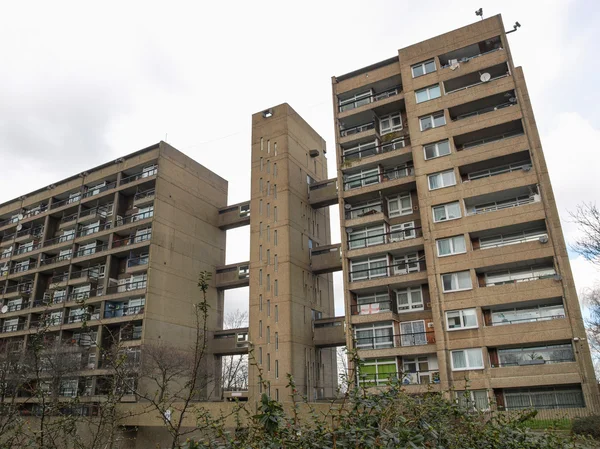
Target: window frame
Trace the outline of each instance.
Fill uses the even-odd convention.
[[[449,331],[453,331],[471,329],[477,329],[479,322],[477,314],[477,308],[466,308],[468,309],[451,310],[445,312],[446,330]],[[458,313],[459,323],[460,321],[460,327],[453,327],[451,328],[448,320],[449,314],[453,314]],[[465,312],[472,312],[475,319],[475,325],[471,325],[469,326],[465,325],[466,320],[465,317]]]
[[[440,277],[442,285],[442,289],[443,293],[450,293],[454,292],[472,290],[473,286],[470,270],[466,270],[462,271],[446,273],[441,274]],[[444,276],[456,276],[456,284],[458,288],[451,290],[446,290],[444,284]],[[458,275],[462,273],[468,273],[468,277],[470,285],[468,288],[460,288],[459,285]],[[452,285],[452,279],[451,282]]]
[[[404,192],[390,197],[386,197],[388,217],[391,218],[412,214],[414,211],[413,209],[412,196],[410,192]],[[392,201],[397,201],[398,205],[397,212],[392,212],[390,205],[390,202],[394,202]],[[407,209],[402,207],[402,200],[406,200],[405,199],[409,200],[410,205]]]
[[[439,98],[442,96],[442,89],[441,85],[438,83],[420,89],[415,91],[415,94],[416,104],[419,104]],[[427,99],[420,101],[419,100],[419,93],[423,93],[424,92],[428,93],[427,94]],[[440,95],[432,97],[431,94],[431,90],[435,89],[437,87],[438,90]]]
[[[394,132],[404,129],[403,128],[402,116],[400,112],[393,112],[395,113],[388,114],[379,118],[378,122],[379,128],[379,132],[381,136]],[[389,127],[384,130],[381,123],[385,120],[389,120]],[[394,126],[393,123],[394,119],[398,119],[401,124]]]
[[[456,174],[454,169],[450,169],[430,174],[427,176],[429,191],[432,191],[450,187],[457,185],[457,181]],[[453,178],[453,184],[445,184],[445,180],[444,175],[448,174],[451,173]],[[431,180],[438,176],[441,182],[438,187],[432,187]]]
[[[460,371],[481,370],[485,369],[485,363],[483,355],[483,352],[482,348],[466,348],[464,349],[450,350],[451,371]],[[481,366],[470,366],[468,352],[479,351],[480,356],[481,360]],[[461,352],[465,354],[465,368],[459,367],[455,367],[454,359],[453,354]]]
[[[435,61],[435,58],[431,58],[429,59],[424,61],[413,65],[411,67],[411,74],[413,79],[416,78],[427,75],[427,74],[432,73],[437,71],[437,65]],[[429,71],[427,71],[426,67],[428,63],[433,63],[433,70]],[[423,73],[419,74],[415,74],[415,68],[421,68],[423,72]]]
[[[424,116],[419,117],[420,132],[423,132],[428,130],[433,129],[439,128],[447,125],[444,109]],[[425,127],[423,125],[423,120],[430,119],[431,123],[431,126]],[[436,118],[441,118],[443,119],[443,123],[436,125]]]
[[[424,159],[426,160],[430,160],[450,155],[452,151],[449,139],[444,139],[442,140],[423,145]],[[440,144],[447,143],[448,148],[448,152],[440,155]],[[427,149],[433,147],[436,153],[432,157],[428,157],[427,153]]]
[[[458,235],[444,238],[436,239],[436,243],[437,255],[439,257],[446,257],[454,255],[465,254],[467,251],[466,240],[463,233]],[[450,248],[450,252],[446,254],[441,254],[440,247],[440,243],[447,241],[451,242],[449,246]],[[456,249],[455,239],[460,239],[458,238],[462,238],[462,243],[464,250],[458,251]]]
[[[397,313],[409,313],[409,312],[425,310],[425,302],[424,302],[422,286],[420,285],[417,287],[408,287],[400,289],[395,289],[394,292],[396,300]],[[398,295],[406,293],[407,301],[407,305],[400,305]],[[413,303],[413,295],[416,295],[417,290],[418,291],[420,298],[420,307],[414,307],[419,305],[415,300]]]
[[[462,209],[459,201],[455,201],[455,202],[446,203],[432,206],[432,218],[434,223],[440,223],[448,221],[456,220],[462,218]],[[449,205],[456,205],[458,208],[459,216],[454,218],[448,218],[441,220],[436,220],[436,216],[435,209],[443,207],[444,208],[444,212],[446,216],[449,216],[447,206],[451,206]]]

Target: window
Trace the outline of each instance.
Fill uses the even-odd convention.
[[[404,215],[412,214],[413,212],[411,194],[409,193],[403,193],[396,196],[391,197],[387,197],[388,211],[389,218],[392,218]]]
[[[348,235],[348,239],[349,249],[363,248],[369,246],[384,244],[385,230],[383,223],[382,225],[364,228],[354,231]]]
[[[448,170],[443,172],[432,174],[428,176],[429,190],[434,190],[442,188],[456,185],[456,179],[454,170]]]
[[[378,183],[379,183],[379,168],[373,168],[375,169],[363,170],[354,174],[345,176],[345,190],[349,190]]]
[[[262,245],[259,245],[259,261],[262,261],[262,255],[263,251],[262,249]]]
[[[262,286],[263,282],[263,276],[262,269],[259,269],[259,285]]]
[[[278,315],[279,317],[278,309],[278,305],[275,305],[275,321],[277,324],[278,320]]]
[[[262,311],[263,309],[263,298],[262,294],[260,295],[259,296],[259,311]]]
[[[277,163],[274,163],[273,166],[273,176],[276,177],[277,177]]]
[[[259,337],[262,338],[263,331],[262,320],[259,320]]]
[[[261,173],[263,171],[264,163],[262,156],[260,159],[260,169]]]
[[[516,268],[512,270],[506,270],[488,273],[485,274],[485,282],[486,286],[492,286],[508,284],[552,278],[556,273],[553,267],[535,266],[522,268]]]
[[[434,59],[430,59],[430,60],[411,66],[412,74],[412,78],[416,78],[432,72],[436,71],[436,65]]]
[[[275,360],[275,378],[278,379],[279,377],[279,367],[278,360]],[[278,390],[275,391],[278,392]]]
[[[259,347],[259,361],[258,359],[259,364],[262,364],[263,362],[263,348],[261,347]],[[262,383],[259,384],[262,385]]]
[[[437,249],[438,253],[438,257],[466,253],[466,245],[464,235],[457,236],[441,239],[436,240]]]
[[[266,206],[266,215],[268,219],[270,216],[270,203],[267,203]]]
[[[580,408],[585,407],[585,403],[582,391],[580,386],[566,386],[564,387],[519,388],[511,389],[504,389],[504,396],[506,409],[511,410],[528,408],[545,409],[568,408]]]
[[[414,311],[419,310],[423,310],[424,308],[422,290],[421,286],[417,287],[410,287],[408,288],[395,290],[396,298],[397,301],[398,313]]]
[[[390,305],[389,294],[385,291],[375,293],[358,295],[356,298],[358,313],[361,315],[367,315],[390,311]]]
[[[439,111],[430,115],[424,116],[419,118],[420,124],[420,130],[423,131],[434,128],[440,127],[446,125],[445,115],[443,111]]]
[[[433,216],[434,222],[440,222],[452,220],[456,219],[461,218],[461,210],[459,202],[454,202],[432,207],[433,212]]]
[[[263,193],[263,178],[260,178],[259,181],[259,191],[262,196]]]
[[[402,120],[399,112],[393,114],[387,115],[380,118],[379,123],[380,130],[380,134],[383,135],[402,129]]]
[[[274,230],[274,245],[277,246],[278,240],[278,231],[276,230]]]
[[[469,391],[456,391],[456,398],[459,405],[464,408],[471,411],[478,410],[482,411],[489,409],[489,402],[488,395],[486,390],[473,390]]]
[[[267,300],[267,316],[269,316],[270,318],[271,312],[271,301],[269,300]],[[260,309],[261,311],[262,309],[262,305]]]
[[[420,103],[437,98],[441,96],[441,91],[439,85],[434,85],[415,91],[416,97],[416,103]]]
[[[498,349],[497,354],[500,367],[511,366],[520,366],[537,365],[551,363],[558,363],[571,362],[575,361],[572,344],[568,344],[550,345],[546,346]]]
[[[540,240],[542,238],[547,238],[548,235],[545,229],[537,229],[532,230],[528,230],[517,232],[496,235],[488,237],[482,237],[479,239],[480,249],[485,249],[504,246],[521,243]]]
[[[451,351],[451,356],[452,370],[456,371],[478,369],[482,369],[484,368],[482,351],[481,348],[473,348],[471,349],[467,349]]]
[[[404,223],[390,226],[390,241],[393,242],[401,241],[407,239],[411,239],[416,237],[415,226],[413,221]]]
[[[277,222],[278,219],[277,206],[274,206],[274,222]]]
[[[394,347],[393,334],[393,327],[392,322],[380,322],[365,325],[355,326],[355,331],[356,345],[357,349],[375,349],[390,348]]]
[[[267,326],[266,329],[266,343],[269,344],[270,344],[270,326]]]
[[[273,195],[274,199],[277,199],[277,186],[275,183],[273,186]]]
[[[387,358],[383,359],[365,359],[360,365],[360,369],[359,382],[377,385],[387,383],[391,378],[395,378],[397,375],[397,366],[395,358]]]
[[[546,304],[513,308],[498,310],[492,310],[491,313],[493,326],[509,324],[513,324],[542,321],[561,318],[565,318],[565,311],[562,302],[558,304]]]
[[[467,309],[454,311],[450,311],[446,312],[446,321],[448,330],[454,330],[476,328],[478,327],[477,316],[476,309]]]
[[[271,274],[267,274],[266,279],[266,287],[267,291],[270,291],[271,286],[270,275]]]
[[[267,265],[270,265],[271,261],[270,254],[270,249],[267,249],[266,254],[267,258],[266,256],[266,261]]]
[[[339,108],[339,112],[341,112],[352,109],[357,108],[363,105],[371,103],[372,90],[367,90],[367,91],[355,94],[347,99],[339,99],[338,102]]]
[[[360,280],[371,279],[388,275],[387,270],[387,257],[379,257],[377,258],[373,258],[357,261],[351,261],[351,268],[350,277],[352,282]]]
[[[427,345],[427,340],[425,330],[425,324],[424,320],[417,320],[419,321],[400,322],[401,338],[401,342],[402,346],[406,346]]]
[[[275,348],[276,352],[279,348],[278,349],[279,343],[279,341],[278,332],[275,332]]]
[[[277,272],[278,270],[278,257],[276,253],[274,256],[274,271]]]
[[[377,154],[377,141],[371,141],[373,142],[360,143],[353,147],[349,148],[343,149],[343,156],[344,160],[348,160],[357,159],[370,156]]]
[[[471,277],[469,271],[461,271],[463,272],[448,273],[441,276],[443,287],[443,292],[450,292],[464,290],[468,290],[472,288]]]
[[[405,275],[409,273],[418,272],[420,271],[420,263],[418,253],[413,253],[400,256],[395,256],[393,260],[394,270],[394,275]]]
[[[263,201],[261,198],[259,201],[259,214],[262,215],[263,207]]]

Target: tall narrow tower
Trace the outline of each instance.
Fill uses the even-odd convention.
[[[335,351],[329,348],[321,349],[315,348],[313,340],[313,320],[334,315],[333,287],[331,274],[316,275],[311,271],[310,256],[312,248],[330,244],[329,209],[311,207],[308,194],[310,184],[327,179],[327,166],[325,141],[286,103],[253,115],[252,120],[252,136],[250,282],[250,339],[253,349],[250,355],[250,396],[257,398],[260,393],[266,392],[276,399],[285,400],[288,373],[292,374],[299,393],[307,395],[311,399],[332,395],[336,385],[336,368]],[[266,383],[262,385],[259,378],[259,368]]]

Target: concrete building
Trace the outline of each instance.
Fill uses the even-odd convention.
[[[501,17],[496,16],[402,49],[392,58],[332,79],[337,155],[346,324],[346,344],[355,346],[362,361],[360,381],[372,385],[385,382],[391,373],[400,373],[408,391],[463,389],[468,378],[471,400],[482,409],[492,401],[505,410],[533,406],[541,408],[586,408],[598,410],[598,390],[557,209],[522,69],[514,66]]]

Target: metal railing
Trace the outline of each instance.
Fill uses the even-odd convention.
[[[14,233],[11,234],[3,235],[1,240],[0,241],[4,242],[7,241],[14,239],[14,238],[16,234]]]
[[[347,241],[349,251],[350,250],[359,249],[391,243],[412,239],[422,236],[422,227],[413,227],[394,231],[372,235],[361,238],[354,238]],[[364,244],[360,246],[353,246],[353,242],[364,242]],[[362,231],[358,229],[354,232],[360,233]],[[376,239],[376,241],[372,241]]]
[[[343,112],[349,110],[355,109],[366,104],[370,104],[385,99],[395,96],[402,92],[402,85],[398,85],[393,88],[387,89],[378,93],[373,93],[369,95],[365,95],[353,101],[343,100],[338,100],[338,108],[339,112]],[[368,99],[370,101],[364,101]]]
[[[100,266],[96,266],[94,267],[90,267],[82,270],[76,271],[71,272],[69,279],[76,279],[85,278],[89,280],[95,280],[99,279],[100,275]]]
[[[541,197],[537,194],[527,196],[517,197],[513,200],[514,199],[505,200],[501,202],[496,202],[495,204],[479,206],[470,207],[466,208],[468,209],[467,215],[474,215],[492,212],[500,210],[507,209],[520,206],[529,204],[541,201]]]
[[[17,224],[19,220],[18,218],[8,218],[8,219],[1,221],[0,222],[0,228],[10,224]]]
[[[64,205],[71,204],[78,202],[81,198],[81,194],[72,198],[67,198],[63,200],[58,201],[51,204],[50,209],[54,209],[60,207]]]
[[[21,310],[29,308],[29,301],[25,301],[27,302],[22,302],[18,304],[13,304],[7,305],[7,312],[12,312]]]
[[[457,116],[452,120],[456,121],[471,117],[480,115],[513,106],[517,104],[517,102],[511,103],[512,102],[507,102],[494,106],[486,107],[475,111],[463,114]]]
[[[344,190],[346,191],[378,184],[388,181],[399,179],[414,175],[414,166],[406,166],[393,168],[382,171],[375,174],[363,176],[350,180],[344,179]],[[351,185],[359,182],[359,185],[353,186]],[[363,182],[369,179],[368,183]]]
[[[104,318],[116,318],[124,316],[131,316],[140,314],[144,313],[145,305],[132,306],[124,305],[118,305],[118,308],[109,308],[108,303],[104,312]]]
[[[102,296],[103,289],[100,287],[82,292],[73,292],[65,296],[65,302],[79,301],[83,301],[93,297]]]
[[[68,242],[74,239],[75,237],[75,233],[71,234],[63,235],[50,239],[49,239],[43,242],[43,247],[47,247],[55,244]]]
[[[62,273],[56,274],[51,277],[50,282],[51,284],[65,282],[68,280],[69,276],[68,272],[66,272]]]
[[[78,213],[74,213],[66,216],[64,216],[60,219],[60,223],[67,223],[71,222],[76,221],[78,217]]]
[[[516,361],[508,362],[500,362],[496,364],[492,363],[490,368],[498,368],[507,367],[522,366],[541,365],[546,364],[567,363],[576,361],[574,357],[568,358],[545,359],[543,358],[537,359],[525,359]]]
[[[366,216],[373,215],[379,213],[384,213],[384,202],[382,201],[380,202],[358,207],[355,207],[345,211],[345,219],[347,220],[361,218]]]
[[[510,72],[506,72],[492,77],[487,81],[478,81],[458,88],[448,91],[445,92],[446,95],[456,92],[464,90],[475,87],[482,84],[488,83],[495,80],[510,76]]]
[[[122,226],[122,225],[139,221],[153,217],[153,211],[154,210],[150,211],[121,217],[118,218],[115,226]]]
[[[134,195],[134,202],[141,199],[145,198],[152,197],[155,195],[155,189],[151,189],[143,192],[139,192]]]
[[[566,317],[563,313],[559,315],[554,315],[543,317],[534,317],[518,319],[503,319],[500,321],[494,321],[494,317],[492,315],[492,321],[491,326],[497,326],[511,324],[517,324],[522,323],[533,322],[548,321],[556,319],[563,319]]]
[[[130,282],[117,285],[109,286],[106,291],[107,294],[126,292],[134,290],[145,289],[147,285],[147,280],[142,280],[144,281]]]
[[[522,282],[526,282],[547,279],[551,279],[556,277],[556,274],[547,274],[545,275],[533,276],[529,277],[516,279],[512,280],[503,281],[488,283],[486,281],[486,287],[495,286],[515,284]]]
[[[141,179],[149,177],[156,175],[158,170],[158,166],[154,164],[154,166],[149,169],[151,170],[145,170],[136,174],[123,178],[122,178],[120,183],[121,185],[130,183],[135,181],[139,179]]]
[[[344,137],[360,133],[368,130],[375,129],[375,121],[370,122],[366,123],[363,124],[348,128],[340,129],[340,137]]]
[[[131,235],[127,237],[121,239],[117,239],[113,240],[112,247],[113,248],[135,244],[150,240],[153,233],[149,232],[144,234],[138,235]]]
[[[20,220],[24,220],[33,216],[39,215],[47,210],[48,210],[47,204],[40,204],[40,206],[33,209],[29,211],[24,212],[23,214],[23,218]]]
[[[105,222],[107,223],[102,223],[98,225],[91,228],[86,227],[77,231],[76,235],[79,237],[91,235],[99,232],[103,230],[110,229],[111,227],[111,223],[109,222]]]
[[[91,197],[97,195],[113,188],[116,187],[116,181],[115,181],[108,183],[104,186],[101,187],[88,189],[87,191],[82,194],[82,199]]]
[[[41,237],[43,232],[43,226],[41,227],[23,229],[15,234],[15,238],[18,238],[26,236],[37,237]]]
[[[474,55],[473,56],[465,57],[462,58],[458,61],[459,63],[466,62],[484,55],[485,55],[504,49],[501,47],[499,47],[492,50]],[[447,63],[440,68],[445,68],[450,67],[450,63]]]
[[[12,325],[3,325],[0,329],[2,333],[16,332],[17,331],[24,330],[25,328],[26,322],[21,322],[23,323],[19,323]]]
[[[70,252],[69,254],[58,255],[53,257],[47,257],[42,259],[40,263],[41,266],[56,263],[67,260],[70,260],[72,256]]]
[[[112,214],[112,204],[105,206],[101,206],[82,211],[79,215],[79,219],[84,218],[90,216],[96,215],[100,218],[106,218]]]
[[[362,302],[358,304],[351,304],[351,315],[368,315],[380,313],[391,312],[397,313],[396,301],[388,300],[379,300],[381,301],[366,302]]]
[[[457,150],[462,150],[472,148],[483,145],[489,143],[506,139],[519,136],[524,135],[524,131],[522,130],[509,131],[511,132],[504,133],[481,139],[479,139],[461,144],[457,146]]]
[[[433,370],[429,371],[409,372],[380,373],[382,374],[358,374],[358,381],[361,385],[366,386],[384,385],[393,382],[399,382],[405,385],[417,385],[436,384],[440,382],[438,370]]]
[[[127,266],[128,268],[133,267],[145,265],[149,264],[148,263],[149,258],[148,254],[143,256],[135,257],[136,258],[131,258],[127,260]]]
[[[15,252],[15,255],[19,255],[28,253],[36,250],[42,247],[42,243],[40,242],[41,243],[36,243],[32,245],[26,245],[28,246],[20,245]]]
[[[29,282],[25,282],[27,283],[23,283],[14,285],[10,285],[6,286],[4,290],[4,294],[14,293],[18,292],[22,294],[26,295],[30,294],[33,288],[33,283]]]
[[[74,258],[87,256],[90,255],[105,251],[109,248],[109,244],[108,243],[105,243],[97,245],[95,247],[91,248],[85,248],[77,250],[74,254]]]
[[[392,264],[359,270],[354,270],[349,272],[350,278],[350,282],[356,282],[374,279],[394,276],[399,275],[406,275],[412,273],[423,271],[426,269],[425,259],[423,258],[417,261],[405,263]],[[355,273],[366,273],[366,277],[356,278],[354,277]],[[392,274],[390,274],[390,268],[393,268]],[[370,272],[378,272],[374,274]]]
[[[0,261],[1,259],[10,258],[12,256],[13,250],[5,252],[0,252]]]
[[[435,344],[435,338],[434,331],[425,331],[421,332],[400,334],[391,334],[383,336],[378,336],[355,338],[355,345],[356,349],[364,350],[367,349],[386,349],[398,347],[419,346],[431,344]]]
[[[350,160],[354,160],[377,155],[404,148],[410,144],[410,138],[407,136],[403,136],[394,141],[374,146],[370,146],[367,148],[360,148],[349,151],[343,151],[342,158],[342,162]]]
[[[37,263],[35,261],[31,261],[26,265],[16,265],[9,270],[9,274],[19,273],[22,272],[26,272],[30,270],[34,269],[37,267]]]

